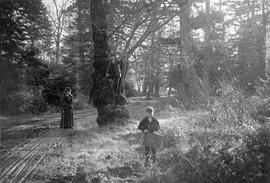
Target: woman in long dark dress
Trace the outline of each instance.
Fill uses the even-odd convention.
[[[73,114],[72,97],[71,90],[69,87],[65,89],[65,93],[63,97],[62,109],[61,118],[60,128],[72,128],[74,123],[73,122]]]

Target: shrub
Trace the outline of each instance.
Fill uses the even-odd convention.
[[[169,129],[164,129],[165,143],[165,148],[160,152],[159,165],[163,170],[162,174],[168,182],[211,183],[225,182],[236,183],[259,183],[266,182],[267,174],[267,169],[269,169],[269,159],[270,155],[269,146],[269,129],[265,128],[264,124],[260,124],[254,117],[260,107],[263,103],[263,99],[259,95],[255,96],[247,96],[237,87],[233,83],[223,82],[220,96],[213,99],[212,103],[209,107],[210,112],[199,115],[195,113],[196,117],[190,117],[189,120],[181,120],[181,112],[173,111]],[[180,146],[187,146],[186,151]]]
[[[27,89],[19,92],[15,92],[11,94],[6,96],[1,102],[2,113],[10,115],[28,113],[32,113],[39,114],[40,112],[44,112],[48,109],[48,105],[47,104],[43,99],[40,93],[32,89]]]
[[[223,127],[240,130],[244,127],[245,131],[248,127],[254,128],[258,127],[258,123],[253,119],[253,115],[256,111],[261,102],[260,100],[253,97],[249,97],[244,95],[242,91],[232,83],[224,82],[222,88],[221,97],[215,98],[213,104],[210,106],[211,116],[214,120],[213,122],[219,127]]]
[[[48,110],[48,105],[42,96],[41,92],[34,92],[31,94],[30,101],[30,105],[29,105],[27,110],[29,113],[33,113],[37,114],[45,112]]]

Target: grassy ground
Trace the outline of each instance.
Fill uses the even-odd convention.
[[[219,140],[219,143],[213,143],[209,153],[216,157],[215,153],[217,153],[223,148],[226,141],[222,139],[221,134],[225,137],[230,136],[231,130],[225,129],[226,125],[223,125],[223,129],[213,127],[205,120],[204,116],[208,115],[208,112],[200,110],[186,112],[184,111],[174,111],[167,103],[167,98],[145,100],[139,97],[129,99],[129,109],[131,116],[130,120],[126,121],[125,125],[112,125],[101,128],[97,127],[95,120],[97,114],[94,108],[78,111],[75,112],[75,129],[70,131],[65,138],[49,156],[41,162],[33,173],[28,177],[27,182],[32,183],[42,182],[57,183],[75,182],[82,183],[86,182],[97,183],[146,182],[161,183],[178,182],[176,176],[180,177],[184,175],[193,177],[192,182],[202,182],[203,178],[201,174],[196,171],[193,167],[187,168],[192,164],[183,158],[175,155],[183,155],[190,150],[194,143],[203,147],[213,139]],[[149,168],[144,168],[144,148],[142,144],[143,135],[137,128],[139,122],[145,115],[145,110],[148,105],[153,106],[156,110],[155,116],[159,119],[161,126],[160,133],[164,135],[164,141],[163,146],[158,152],[158,164]],[[51,123],[52,124],[57,123],[51,130],[58,128],[59,116],[53,114],[54,118],[47,117],[48,121],[42,120],[45,124]],[[242,142],[236,141],[230,143],[229,151],[233,151]],[[16,127],[7,129],[7,131],[13,131],[24,127],[18,126]],[[195,154],[193,159],[199,158]],[[192,171],[187,172],[183,172],[188,169]],[[174,105],[173,99],[170,104]]]
[[[144,161],[144,148],[142,145],[142,133],[137,130],[138,123],[145,115],[145,110],[148,105],[154,106],[156,109],[156,116],[159,120],[161,124],[161,128],[164,129],[172,125],[171,116],[157,100],[148,100],[146,101],[141,98],[133,98],[129,100],[129,105],[131,117],[130,121],[126,122],[126,125],[114,126],[108,126],[101,128],[97,127],[95,122],[96,114],[94,110],[79,111],[75,116],[75,128],[72,134],[70,133],[66,141],[60,144],[48,158],[38,165],[37,171],[33,173],[27,181],[28,182],[102,182],[135,182],[144,177],[147,171],[158,171],[158,169],[146,169],[143,167]],[[184,144],[180,147],[183,148]]]

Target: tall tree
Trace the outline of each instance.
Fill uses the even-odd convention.
[[[63,62],[68,72],[76,78],[76,90],[86,96],[89,95],[89,91],[91,87],[91,73],[93,73],[93,49],[92,32],[92,28],[90,12],[90,0],[77,0],[68,7],[67,17],[70,17],[69,24],[66,32],[69,34],[64,37],[63,42],[62,50]]]
[[[98,125],[102,126],[112,122],[119,118],[129,118],[129,113],[126,107],[126,100],[124,96],[114,90],[112,81],[106,76],[107,69],[110,61],[109,55],[110,53],[110,48],[108,44],[108,40],[107,31],[108,29],[106,19],[106,14],[104,8],[104,2],[99,0],[92,0],[91,3],[92,20],[92,24],[94,47],[94,65],[95,71],[92,76],[93,82],[93,86],[91,91],[91,95],[93,99],[93,105],[97,108],[98,112],[98,116],[97,121]]]
[[[180,70],[181,76],[181,80],[178,84],[177,91],[178,89],[178,96],[184,104],[189,105],[190,105],[192,100],[196,100],[201,97],[201,92],[200,83],[201,85],[199,78],[196,73],[194,59],[189,55],[193,55],[192,53],[193,49],[197,49],[193,47],[193,39],[191,35],[191,31],[193,28],[191,22],[191,8],[194,2],[190,1],[179,1],[178,5],[180,9],[180,45],[180,67],[178,67]]]
[[[266,61],[265,59],[266,65],[266,74],[269,79],[270,75],[270,29],[267,29],[265,42],[266,50]]]
[[[265,24],[264,20],[265,14],[269,9],[269,4],[262,5],[263,1],[253,1],[232,1],[226,5],[231,9],[228,11],[233,11],[235,15],[231,20],[231,26],[236,30],[233,35],[231,35],[228,41],[232,43],[230,48],[232,55],[237,55],[237,57],[233,58],[236,64],[234,68],[234,75],[239,81],[241,88],[242,88],[251,93],[255,91],[255,87],[260,78],[265,78],[265,67],[266,69],[265,60]]]
[[[123,59],[125,63],[124,78],[121,83],[121,88],[124,88],[124,83],[128,69],[129,63],[129,59],[136,51],[136,50],[147,42],[147,38],[154,32],[159,30],[171,21],[177,14],[169,1],[147,1],[141,0],[133,1],[129,1],[113,0],[110,5],[113,10],[112,16],[115,16],[111,19],[116,23],[110,24],[114,27],[109,27],[111,31],[110,32],[109,36],[113,51],[119,52]]]
[[[269,34],[270,30],[266,27],[270,24],[270,12],[269,7],[267,11],[267,2],[264,0],[262,2],[262,16],[263,32],[265,43],[265,74],[269,79],[270,73],[269,65],[270,61],[270,50],[269,52],[270,46],[270,38]]]
[[[204,88],[206,88],[206,92],[208,92],[210,86],[209,85],[209,70],[210,64],[209,64],[211,48],[211,37],[212,23],[210,21],[210,0],[206,0],[206,5],[205,20],[206,18],[204,30],[205,32],[205,40],[206,50],[205,61],[203,70],[203,74],[202,81],[203,79]]]
[[[51,0],[50,2],[51,8],[50,6],[50,11],[49,16],[53,26],[53,37],[55,45],[55,62],[58,63],[60,62],[61,54],[61,45],[63,38],[63,34],[68,25],[68,19],[67,15],[68,11],[67,9],[72,0],[63,0],[59,1],[55,0]]]
[[[50,29],[50,25],[47,16],[47,12],[41,0],[30,0],[26,1],[15,0],[11,1],[0,1],[0,20],[1,24],[0,29],[0,63],[1,75],[0,80],[1,96],[1,107],[6,107],[2,109],[8,110],[16,100],[13,99],[22,100],[17,97],[19,92],[24,89],[26,75],[31,68],[40,66],[44,67],[44,65],[32,57],[37,56],[41,44],[46,44],[46,37]],[[18,104],[14,106],[17,108],[21,105]]]
[[[218,32],[214,25],[222,21],[218,12],[210,12],[210,1],[206,1],[206,8],[203,8],[201,1],[174,1],[180,10],[179,14],[180,24],[180,29],[178,33],[174,33],[170,36],[161,40],[166,47],[177,46],[179,49],[178,67],[173,61],[170,66],[173,70],[169,72],[170,74],[170,86],[175,88],[178,92],[179,99],[186,105],[190,105],[192,100],[200,102],[206,98],[204,96],[207,92],[206,88],[209,88],[209,77],[211,69],[212,59],[213,53],[212,49],[213,45],[213,39],[218,40],[218,36],[212,32]],[[199,29],[204,30],[205,34],[204,41],[201,42],[202,36],[196,37],[194,33]]]

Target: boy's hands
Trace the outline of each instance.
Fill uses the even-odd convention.
[[[147,129],[146,129],[142,132],[145,134],[151,132]]]

